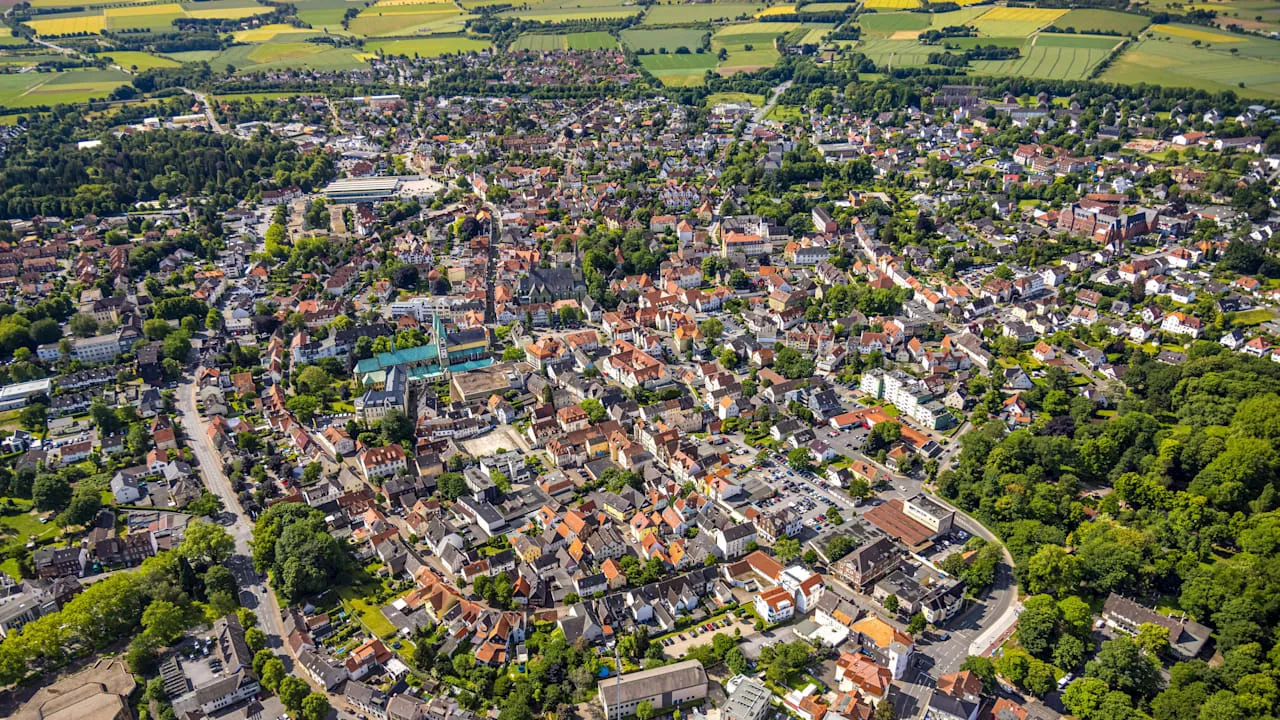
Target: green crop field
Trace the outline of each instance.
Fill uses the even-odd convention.
[[[1053,22],[1054,26],[1062,29],[1073,28],[1076,33],[1104,32],[1112,31],[1124,34],[1137,34],[1150,23],[1150,18],[1141,15],[1101,9],[1073,9]]]
[[[130,77],[124,73],[113,70],[76,70],[56,73],[36,73],[0,74],[0,106],[11,108],[20,108],[67,103],[80,103],[92,98],[105,98],[117,87],[128,83]]]
[[[914,40],[868,39],[857,42],[855,50],[864,54],[879,66],[906,67],[920,67],[928,64],[928,55],[932,52],[939,52],[942,48],[925,46]]]
[[[219,55],[216,62],[231,64],[241,70],[255,70],[297,68],[304,68],[320,70],[361,69],[367,65],[358,55],[358,51],[351,48],[338,48],[327,44],[306,42],[286,35],[279,40],[256,45],[243,45],[233,46]]]
[[[477,52],[491,48],[491,43],[485,40],[454,36],[448,37],[403,39],[371,41],[365,43],[365,49],[370,52],[379,52],[389,55],[395,55],[429,57],[458,53]]]
[[[1144,83],[1173,87],[1184,87],[1212,92],[1231,90],[1242,96],[1272,99],[1280,98],[1280,43],[1263,38],[1231,34],[1215,29],[1213,33],[1227,37],[1232,41],[1203,43],[1197,47],[1193,38],[1166,34],[1153,29],[1150,35],[1138,41],[1119,56],[1100,77],[1104,81],[1133,84]],[[1187,35],[1198,29],[1185,25]]]
[[[366,9],[349,22],[349,31],[354,34],[368,37],[389,36],[406,36],[422,33],[442,34],[462,31],[466,16],[461,10],[452,6],[434,5],[407,6],[419,9],[413,12],[401,12],[401,6],[388,13],[374,6]],[[420,8],[432,8],[427,11]]]
[[[222,51],[212,50],[198,50],[194,51],[187,51],[167,53],[163,56],[182,63],[195,62],[210,62],[220,55]]]
[[[512,10],[501,13],[502,16],[546,23],[559,23],[583,20],[602,19],[618,19],[632,17],[641,13],[644,9],[634,6],[611,5],[596,7],[568,8],[545,7],[528,9]]]
[[[1097,64],[1109,54],[1111,48],[1063,47],[1037,44],[1023,48],[1022,56],[1016,59],[1003,61],[973,61],[971,65],[974,73],[981,74],[1062,80],[1074,80],[1085,79]]]
[[[592,50],[617,49],[618,43],[609,33],[601,31],[560,34],[523,34],[512,44],[510,49],[514,51],[528,50],[533,51],[574,50]]]
[[[896,32],[907,31],[922,31],[929,28],[932,16],[926,13],[904,12],[894,12],[890,13],[876,13],[861,15],[856,19],[866,35],[890,35]]]
[[[143,52],[129,51],[111,51],[103,56],[124,69],[135,69],[141,71],[156,68],[178,67],[181,63],[172,59]]]
[[[700,4],[670,4],[654,5],[649,8],[642,25],[683,25],[751,17],[762,9],[764,5],[751,3],[717,2]]]
[[[345,11],[351,7],[360,7],[360,4],[347,0],[297,0],[293,3],[297,8],[297,15],[300,20],[309,24],[317,30],[327,30],[331,32],[345,32],[341,25]]]
[[[703,36],[709,33],[705,30],[696,28],[677,28],[655,29],[628,28],[620,33],[621,39],[626,46],[634,50],[644,50],[655,52],[665,49],[670,53],[682,46],[693,50],[701,45]]]
[[[717,57],[711,53],[691,53],[685,54],[645,55],[640,57],[641,64],[651,73],[667,86],[695,86],[702,85],[704,81],[704,73],[715,68],[717,64]]]

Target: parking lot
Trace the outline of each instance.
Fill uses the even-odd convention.
[[[735,628],[739,629],[743,638],[756,633],[752,625],[740,616],[735,622],[726,616],[712,621],[707,621],[670,635],[660,638],[656,638],[652,641],[659,643],[667,657],[682,657],[689,648],[699,645],[710,644],[715,634],[719,632],[733,637]]]
[[[836,488],[830,488],[824,479],[805,472],[798,471],[772,460],[768,465],[759,469],[756,474],[761,480],[775,491],[776,495],[760,502],[761,509],[766,512],[786,508],[801,516],[804,529],[800,539],[807,540],[826,531],[831,524],[825,514],[833,507],[845,518],[850,517],[855,508],[853,500]]]

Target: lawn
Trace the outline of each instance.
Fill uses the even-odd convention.
[[[1146,28],[1151,20],[1145,16],[1110,10],[1089,8],[1071,10],[1063,16],[1054,21],[1055,26],[1062,29],[1073,29],[1074,32],[1083,33],[1113,31],[1123,34],[1135,34]]]
[[[1237,327],[1258,325],[1271,320],[1275,317],[1273,312],[1269,309],[1265,308],[1256,308],[1251,310],[1235,313],[1230,316],[1230,324]]]
[[[109,55],[103,55],[121,68],[138,70],[143,71],[155,68],[162,68],[179,67],[181,63],[170,58],[153,55],[144,52],[130,51],[111,51]]]
[[[0,543],[0,547],[7,548],[25,545],[33,535],[39,540],[50,538],[58,532],[57,526],[51,523],[47,524],[40,523],[38,514],[32,511],[32,501],[15,498],[5,498],[0,504]],[[0,566],[6,573],[10,572],[9,566]],[[16,571],[16,562],[12,569]]]
[[[642,25],[687,25],[696,23],[749,18],[762,9],[763,5],[752,3],[719,2],[700,4],[664,4],[651,6],[646,14]]]
[[[1066,14],[1066,10],[1012,7],[995,7],[982,14],[973,23],[982,35],[993,37],[1025,37],[1053,23],[1060,17]]]
[[[396,628],[382,614],[379,609],[365,600],[366,596],[376,591],[377,585],[357,588],[349,587],[342,588],[337,592],[341,598],[344,609],[361,621],[370,632],[381,638],[392,636],[396,633]]]
[[[668,53],[673,53],[678,47],[685,47],[692,50],[702,45],[702,36],[708,34],[705,30],[693,28],[645,29],[635,28],[629,28],[619,33],[624,45],[633,50],[647,50],[655,53],[665,48]]]
[[[1242,96],[1272,99],[1280,98],[1280,44],[1272,40],[1235,35],[1230,36],[1234,42],[1195,46],[1195,40],[1168,34],[1152,33],[1127,48],[1100,77],[1102,81],[1130,84],[1148,83],[1177,88],[1182,87],[1216,92],[1230,90]]]
[[[370,51],[391,55],[431,57],[454,53],[480,51],[490,48],[491,44],[487,41],[462,37],[440,37],[436,38],[425,38],[384,40],[365,42],[365,48]]]

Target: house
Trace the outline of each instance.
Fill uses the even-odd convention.
[[[781,586],[775,586],[758,593],[754,600],[754,606],[757,614],[769,624],[784,622],[792,617],[796,610],[794,598],[791,593]]]
[[[390,445],[381,447],[369,449],[360,454],[358,459],[360,467],[367,481],[390,476],[407,471],[407,458],[403,449],[400,445]]]
[[[1177,618],[1164,615],[1117,594],[1111,592],[1104,604],[1102,619],[1111,628],[1135,635],[1142,624],[1154,624],[1166,629],[1169,634],[1170,651],[1183,660],[1190,660],[1200,655],[1212,633],[1211,629],[1188,618],[1184,612]]]
[[[620,678],[609,678],[598,682],[598,696],[607,720],[617,720],[634,715],[639,704],[647,701],[655,710],[674,708],[688,702],[705,699],[708,693],[707,676],[702,664],[697,660],[687,660],[666,666],[624,675]]]
[[[260,691],[260,686],[251,669],[252,658],[244,636],[244,629],[234,614],[215,621],[213,628],[214,648],[222,667],[216,676],[173,701],[173,708],[178,717],[190,720],[214,715],[225,709],[257,695]]]

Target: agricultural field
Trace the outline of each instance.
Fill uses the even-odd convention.
[[[63,2],[59,4],[47,3],[39,7],[88,7],[88,10],[42,16],[38,15],[26,23],[40,36],[54,36],[80,33],[93,34],[107,30],[162,31],[171,29],[174,20],[185,17],[204,19],[241,19],[268,13],[271,9],[252,0],[213,0],[209,2],[178,2],[143,4],[113,3],[108,7],[98,7],[99,3]]]
[[[489,41],[462,37],[440,37],[436,38],[422,38],[370,41],[365,43],[365,49],[370,52],[391,55],[431,57],[454,53],[477,52],[491,48]]]
[[[928,64],[928,55],[932,52],[939,52],[942,48],[922,45],[915,39],[904,40],[900,39],[872,38],[858,41],[854,49],[864,54],[879,66],[904,67],[922,67]]]
[[[880,13],[866,14],[859,16],[857,20],[865,35],[890,36],[899,32],[922,32],[930,27],[932,16],[926,13],[904,12]]]
[[[601,31],[590,32],[559,34],[523,34],[512,44],[510,49],[514,51],[528,50],[540,52],[562,50],[594,50],[617,49],[619,44],[609,33]]]
[[[706,70],[715,70],[718,58],[712,53],[690,53],[683,54],[645,55],[640,57],[640,61],[644,68],[660,80],[665,85],[682,87],[703,85]]]
[[[347,31],[341,25],[346,9],[358,6],[349,0],[297,0],[294,4],[297,8],[297,15],[300,20],[311,25],[316,30],[327,30],[332,33],[343,33]]]
[[[1224,27],[1235,24],[1249,31],[1280,32],[1280,5],[1272,0],[1199,0],[1193,3],[1185,3],[1182,10],[1210,10],[1216,12],[1215,24]],[[1169,3],[1156,1],[1153,5],[1166,5]]]
[[[656,29],[628,28],[620,32],[621,41],[629,48],[633,50],[644,50],[656,53],[664,49],[669,53],[673,53],[678,47],[686,47],[692,50],[702,45],[702,38],[709,31],[698,28],[678,28]]]
[[[779,35],[785,35],[795,32],[805,32],[814,26],[788,22],[762,22],[724,26],[712,36],[711,42],[712,50],[717,53],[722,49],[727,50],[728,58],[720,63],[717,71],[723,75],[731,75],[740,72],[748,72],[775,64],[780,56],[773,43]]]
[[[181,63],[202,62],[209,62],[215,59],[220,53],[220,51],[214,50],[195,50],[193,51],[187,51],[167,53],[163,56]]]
[[[271,24],[233,33],[233,39],[240,43],[260,43],[270,41],[281,35],[296,34],[314,34],[314,31],[283,24]]]
[[[1077,33],[1089,33],[1114,31],[1125,35],[1138,33],[1150,24],[1150,19],[1145,16],[1103,9],[1073,9],[1053,22],[1054,26],[1064,30],[1069,29]]]
[[[240,70],[256,70],[294,68],[307,68],[319,70],[334,70],[355,69],[366,67],[362,53],[349,47],[341,48],[327,44],[307,42],[297,37],[253,45],[240,45],[232,47],[217,56],[214,62],[230,64]]]
[[[970,64],[975,74],[981,74],[1062,80],[1085,80],[1093,70],[1122,39],[1112,37],[1039,35],[1023,47],[1021,57],[1012,60],[998,61],[975,61]]]
[[[75,70],[55,73],[34,73],[0,74],[0,106],[8,108],[23,108],[64,103],[77,103],[86,101],[91,98],[106,98],[115,88],[130,82],[127,74],[113,70]]]
[[[367,37],[390,36],[405,36],[417,34],[448,34],[462,31],[467,15],[455,6],[436,3],[427,4],[383,6],[375,5],[367,8],[349,22],[349,31],[353,34]]]
[[[993,7],[971,22],[982,35],[990,37],[1025,37],[1055,22],[1059,18],[1066,14],[1067,10],[1029,8]]]
[[[797,12],[807,13],[842,12],[851,8],[856,7],[857,3],[845,2],[819,2],[805,5],[799,8]]]
[[[776,5],[765,9],[756,13],[755,18],[782,16],[793,16],[797,14],[795,5]]]
[[[918,0],[864,0],[864,7],[868,9],[881,10],[901,10],[919,8],[920,4]]]
[[[1158,24],[1151,27],[1151,36],[1170,36],[1174,38],[1196,41],[1203,43],[1230,43],[1243,42],[1247,39],[1242,36],[1201,29],[1195,26]]]
[[[1190,26],[1155,26],[1147,36],[1135,43],[1118,57],[1101,76],[1103,81],[1133,84],[1144,83],[1205,90],[1211,92],[1230,90],[1242,96],[1269,99],[1280,99],[1280,43],[1269,39],[1204,30]],[[1197,33],[1223,36],[1225,40],[1204,41]],[[1178,29],[1178,34],[1159,31],[1164,27]]]
[[[179,67],[181,63],[172,59],[143,52],[131,51],[109,51],[111,53],[102,55],[121,68],[143,71],[155,68]]]
[[[649,8],[643,21],[642,25],[685,25],[752,17],[765,6],[751,3],[718,2],[702,4],[664,4],[654,5]]]

